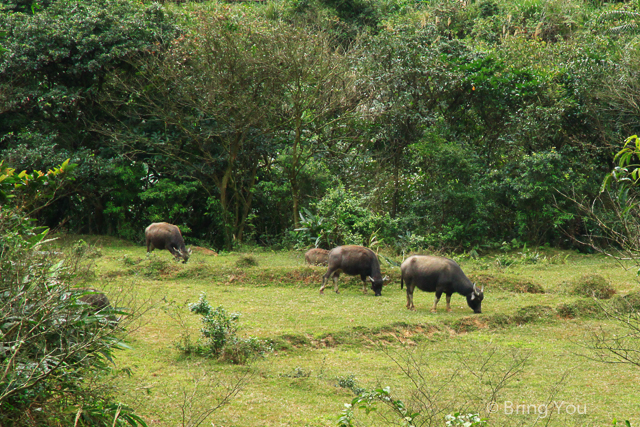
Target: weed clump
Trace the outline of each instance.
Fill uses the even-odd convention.
[[[505,280],[502,286],[502,290],[504,290],[516,293],[525,293],[540,294],[545,293],[544,288],[540,285],[534,282],[526,280]]]
[[[188,304],[190,311],[201,316],[202,326],[201,330],[203,337],[199,339],[197,343],[193,344],[189,341],[180,344],[180,349],[186,353],[196,353],[215,357],[222,361],[237,364],[247,364],[254,356],[260,356],[271,350],[270,346],[266,343],[253,337],[243,338],[237,336],[239,313],[229,313],[221,306],[213,308],[206,299],[206,294],[202,293],[197,303]]]
[[[546,318],[550,316],[553,311],[552,307],[540,305],[532,305],[530,306],[522,307],[516,312],[512,318],[513,323],[519,324],[523,324],[530,323],[539,319]]]
[[[299,367],[294,368],[291,372],[283,373],[279,374],[280,377],[293,378],[306,378],[310,377],[311,373],[311,371],[305,371],[303,368]]]
[[[236,267],[241,268],[253,267],[258,265],[258,263],[254,256],[248,255],[242,257],[236,261]]]
[[[359,395],[367,390],[359,386],[357,380],[353,374],[350,374],[346,376],[341,376],[336,378],[337,383],[336,386],[342,388],[350,390],[356,395]]]
[[[640,311],[640,291],[635,291],[637,292],[632,292],[624,296],[617,296],[612,299],[611,303],[613,308],[617,311],[621,313],[625,313],[636,312]]]
[[[480,286],[478,287],[487,285],[493,288],[509,292],[520,293],[529,293],[540,294],[545,292],[544,288],[540,285],[532,281],[518,279],[510,277],[497,277],[490,275],[479,275],[473,276],[469,277]]]
[[[571,290],[572,294],[585,297],[594,297],[598,299],[610,299],[616,292],[615,290],[605,278],[597,274],[589,274],[581,277],[575,282]]]
[[[601,307],[593,300],[583,300],[570,303],[565,303],[561,304],[556,307],[556,311],[558,315],[563,318],[574,318],[582,316],[593,316],[601,313],[602,311]]]

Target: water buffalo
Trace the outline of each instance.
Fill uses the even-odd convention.
[[[77,299],[91,306],[92,310],[96,312],[99,312],[105,309],[111,309],[110,301],[105,294],[101,292],[94,289],[88,288],[76,288],[75,291],[81,291],[82,295]]]
[[[327,265],[329,251],[324,249],[316,248],[311,249],[305,253],[305,260],[307,264],[314,265]]]
[[[329,278],[333,275],[335,292],[339,294],[338,285],[338,279],[341,272],[351,276],[360,275],[363,285],[363,292],[367,293],[367,280],[371,281],[371,287],[376,296],[381,296],[381,291],[385,281],[390,280],[386,276],[383,278],[380,271],[380,265],[376,254],[369,249],[361,246],[353,245],[340,246],[331,250],[328,255],[328,270],[323,276],[322,285],[320,289],[322,295]]]
[[[105,319],[110,326],[115,326],[120,320],[115,316],[113,308],[107,296],[102,292],[92,288],[72,288],[71,291],[77,295],[77,301],[87,305],[83,310],[92,315],[98,314],[107,315]]]
[[[181,233],[177,226],[164,222],[159,223],[153,223],[145,229],[145,237],[147,249],[147,253],[149,253],[155,249],[165,249],[172,253],[177,261],[181,257],[184,263],[187,262],[191,254],[191,249],[187,250]]]
[[[450,304],[451,295],[456,292],[466,297],[469,307],[476,313],[481,313],[481,304],[484,297],[483,288],[478,290],[475,284],[470,281],[456,262],[448,258],[433,256],[414,255],[405,260],[401,266],[401,289],[406,281],[407,289],[407,309],[415,310],[413,302],[413,292],[416,287],[425,292],[435,292],[435,301],[431,311],[436,312],[437,304],[442,294],[446,294],[447,311],[451,311]]]

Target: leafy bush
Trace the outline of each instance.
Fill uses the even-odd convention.
[[[192,346],[190,342],[183,342],[180,346],[184,352],[194,352],[219,358],[220,360],[238,364],[246,364],[253,357],[270,351],[270,347],[264,342],[253,337],[241,338],[236,335],[238,328],[239,313],[229,313],[221,306],[214,309],[206,299],[206,294],[202,293],[197,303],[188,304],[190,311],[201,316],[202,326],[201,331],[204,339],[199,339],[197,344]]]
[[[453,414],[449,414],[445,416],[446,426],[449,427],[459,426],[468,427],[479,426],[486,425],[486,420],[480,418],[479,414],[467,414],[455,413]]]
[[[386,387],[369,391],[362,391],[358,396],[354,398],[350,404],[345,404],[345,408],[337,424],[340,427],[351,427],[355,426],[355,414],[352,408],[364,409],[367,414],[377,410],[377,405],[382,404],[386,406],[395,417],[402,421],[402,425],[412,426],[415,418],[421,414],[414,413],[409,410],[402,401],[393,399],[391,395],[390,387]]]
[[[301,228],[297,229],[298,233],[299,245],[306,248],[311,244],[317,247],[328,249],[341,245],[352,244],[368,246],[371,242],[375,240],[379,230],[388,226],[388,218],[372,212],[365,205],[365,201],[360,195],[339,186],[331,190],[319,201],[315,205],[316,211],[315,215],[308,209],[303,209],[305,215],[301,214]]]
[[[2,243],[0,254],[0,332],[2,340],[0,347],[0,367],[5,374],[0,385],[0,424],[17,426],[38,424],[46,425],[49,418],[58,418],[71,425],[79,406],[79,425],[102,425],[108,423],[138,425],[145,425],[129,408],[121,407],[119,411],[111,410],[119,407],[104,391],[94,390],[88,383],[87,378],[108,372],[113,351],[122,348],[120,338],[124,326],[114,321],[114,315],[125,314],[109,307],[98,311],[80,299],[87,293],[73,291],[71,287],[87,279],[87,271],[82,262],[88,252],[82,242],[76,245],[67,256],[46,249],[47,230],[39,230],[16,211],[3,207],[0,211],[0,239]]]
[[[574,284],[571,290],[571,294],[587,297],[594,297],[598,299],[610,299],[616,292],[616,291],[605,278],[597,274],[588,274],[579,278]]]
[[[359,395],[367,390],[359,386],[354,374],[350,374],[346,376],[341,376],[336,378],[337,382],[337,386],[347,389],[351,390],[355,395]]]

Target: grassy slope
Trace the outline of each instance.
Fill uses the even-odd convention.
[[[143,248],[103,240],[96,266],[95,286],[105,289],[110,295],[133,284],[139,299],[150,299],[154,304],[130,339],[131,350],[120,353],[117,360],[118,368],[131,368],[134,376],[116,378],[124,401],[137,407],[151,425],[182,425],[181,408],[184,391],[192,391],[194,379],[200,379],[199,397],[191,402],[209,406],[221,389],[204,387],[209,379],[229,382],[245,368],[182,355],[173,346],[183,330],[167,313],[170,300],[180,304],[196,301],[201,292],[206,292],[210,303],[241,314],[242,335],[274,340],[277,350],[250,366],[251,379],[240,394],[211,418],[215,426],[334,426],[344,404],[353,398],[352,391],[337,386],[337,377],[355,376],[358,385],[367,388],[390,385],[395,395],[409,403],[413,387],[390,356],[404,358],[406,350],[425,360],[420,365],[430,387],[443,387],[437,398],[448,410],[469,409],[487,415],[479,401],[464,407],[463,393],[487,391],[487,385],[468,374],[449,383],[445,379],[454,374],[461,359],[481,363],[483,350],[496,348],[505,360],[511,351],[531,351],[527,368],[499,395],[498,403],[544,404],[564,373],[570,373],[553,399],[586,408],[587,415],[554,414],[548,425],[609,425],[614,417],[634,419],[640,398],[637,388],[640,371],[624,365],[604,365],[579,356],[586,334],[608,321],[591,316],[567,319],[557,316],[552,309],[564,303],[587,301],[565,293],[568,283],[585,273],[596,272],[605,276],[621,294],[638,288],[633,273],[602,257],[546,254],[547,258],[557,261],[499,269],[489,260],[460,262],[467,273],[487,282],[483,315],[473,315],[460,295],[452,297],[452,313],[444,313],[444,298],[438,314],[429,313],[434,294],[416,293],[416,312],[405,310],[405,293],[399,289],[399,270],[385,265],[382,269],[394,279],[379,298],[362,294],[358,280],[342,278],[341,294],[317,295],[323,267],[304,267],[302,253],[254,253],[258,266],[240,268],[236,266],[243,254],[214,256],[196,252],[187,265],[171,262],[168,252],[157,252],[148,260]],[[502,408],[490,417],[491,425],[534,425],[536,415],[507,415]],[[535,282],[548,291],[543,294],[518,293],[496,289],[491,280],[505,289],[523,282]],[[199,318],[181,310],[194,337],[198,336]],[[549,421],[548,417],[539,421],[540,426]],[[380,425],[379,419],[366,425]]]

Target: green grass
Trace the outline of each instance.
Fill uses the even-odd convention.
[[[515,262],[507,268],[498,267],[493,257],[459,260],[465,272],[486,287],[482,315],[474,315],[461,295],[452,296],[452,313],[444,312],[444,297],[436,314],[430,313],[434,295],[415,291],[416,311],[407,311],[405,290],[400,290],[399,270],[383,263],[383,273],[393,278],[380,297],[362,293],[359,279],[342,276],[339,295],[327,289],[322,297],[318,292],[324,268],[304,266],[302,252],[262,252],[209,255],[196,251],[187,264],[175,263],[167,251],[156,251],[147,258],[144,248],[111,239],[84,239],[98,246],[94,257],[96,275],[91,286],[103,289],[112,297],[122,289],[134,289],[137,300],[151,302],[140,326],[127,338],[131,349],[119,352],[116,362],[117,369],[130,369],[133,375],[112,377],[119,399],[136,408],[151,426],[184,425],[181,406],[185,401],[195,405],[194,414],[211,406],[224,387],[248,371],[250,377],[239,394],[201,425],[229,426],[333,426],[354,393],[338,385],[338,378],[352,377],[360,388],[391,387],[393,396],[411,404],[418,386],[400,369],[410,354],[417,362],[417,368],[426,380],[421,390],[438,390],[436,399],[443,411],[470,410],[489,418],[489,425],[534,425],[537,414],[505,414],[505,402],[539,406],[550,399],[588,411],[586,415],[561,411],[538,421],[538,425],[567,426],[610,425],[614,417],[638,423],[640,370],[627,365],[605,365],[580,355],[591,355],[584,347],[592,331],[601,326],[616,327],[602,316],[593,313],[593,301],[568,292],[576,279],[590,273],[602,275],[620,295],[639,289],[634,273],[603,257],[544,250],[535,264],[520,262],[520,254],[508,254]],[[203,291],[212,306],[223,305],[227,311],[241,313],[239,334],[272,341],[275,351],[247,367],[228,365],[196,356],[185,356],[174,346],[187,329],[195,341],[199,333],[199,317],[189,313],[184,304],[196,301]],[[498,375],[513,353],[529,354],[526,366],[498,396],[499,412],[489,415],[484,408],[491,375]],[[485,378],[476,378],[488,349],[499,355],[493,374],[486,366]],[[358,412],[365,425],[381,425],[379,419],[370,419]],[[199,388],[195,398],[185,398],[197,382]],[[178,311],[185,322],[182,327],[174,316]],[[67,245],[74,240],[68,237],[55,244]],[[248,255],[257,265],[243,261]]]

